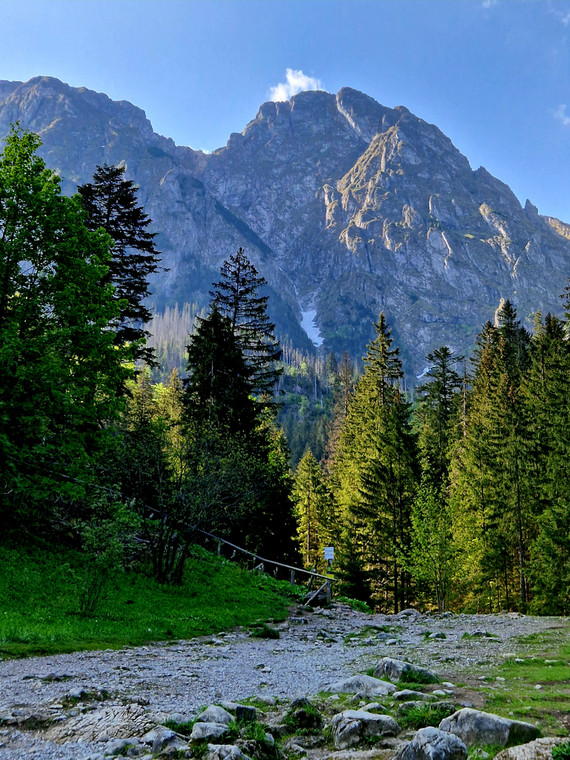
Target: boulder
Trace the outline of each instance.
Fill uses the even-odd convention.
[[[475,745],[500,745],[505,746],[527,743],[539,737],[539,731],[534,725],[524,722],[511,720],[495,715],[469,708],[463,708],[440,722],[439,729],[445,732],[450,732],[460,737],[467,747]]]
[[[190,741],[215,740],[221,738],[228,730],[228,725],[219,723],[196,722],[193,727],[190,737]]]
[[[394,736],[400,731],[400,727],[392,717],[373,713],[362,710],[348,710],[334,716],[331,723],[333,738],[336,749],[344,749],[357,745],[364,737]]]
[[[386,696],[396,691],[396,687],[392,684],[374,677],[365,675],[359,675],[335,682],[329,685],[326,690],[332,693],[360,693],[367,697],[380,696]]]
[[[234,719],[230,713],[222,707],[215,705],[211,705],[196,717],[196,722],[205,723],[215,723],[229,725]]]
[[[209,744],[208,749],[207,760],[250,760],[249,756],[243,753],[239,747],[234,745],[221,745]]]
[[[237,720],[247,723],[252,723],[256,721],[257,717],[257,710],[254,706],[237,704],[235,707],[235,715]]]
[[[432,672],[428,670],[404,661],[394,659],[385,656],[374,672],[375,677],[387,676],[391,681],[406,681],[422,683],[436,683],[440,680],[438,676]]]
[[[459,737],[432,727],[427,727],[419,730],[411,741],[401,746],[396,753],[394,760],[467,760],[467,749],[463,741]]]

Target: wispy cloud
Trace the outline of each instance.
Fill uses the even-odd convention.
[[[570,125],[570,116],[566,114],[567,104],[561,104],[554,113],[555,118],[559,120],[564,126]]]
[[[568,26],[570,23],[570,11],[565,8],[560,10],[560,6],[549,2],[548,7],[548,12],[555,16],[564,26]]]
[[[270,89],[269,99],[273,101],[286,101],[299,92],[306,90],[316,90],[321,89],[321,80],[306,75],[300,70],[295,70],[287,67],[286,74],[286,81],[278,84]]]
[[[482,5],[483,9],[488,9],[492,7],[493,6],[498,4],[498,0],[483,0]]]

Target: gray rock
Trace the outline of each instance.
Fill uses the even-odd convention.
[[[568,740],[567,738],[555,737],[543,737],[524,744],[504,749],[495,756],[495,760],[551,760],[552,756],[552,748]]]
[[[365,675],[359,675],[335,682],[326,687],[326,690],[333,693],[355,693],[359,692],[363,695],[368,697],[379,696],[386,696],[396,691],[396,687],[392,684],[377,678]]]
[[[449,717],[442,720],[439,726],[440,730],[452,733],[460,737],[467,746],[492,744],[506,746],[510,744],[520,744],[532,741],[539,737],[539,731],[534,725],[523,722],[510,720],[496,715],[469,708],[463,708]]]
[[[237,720],[249,723],[256,721],[257,717],[257,710],[254,706],[246,705],[239,705],[239,704],[235,706],[235,715]]]
[[[190,737],[190,741],[213,740],[221,738],[228,730],[228,725],[219,723],[196,722],[193,727]]]
[[[444,732],[432,727],[427,727],[419,730],[410,742],[400,747],[395,756],[394,760],[466,760],[468,752],[464,742],[457,736]]]
[[[386,676],[393,681],[398,681],[402,680],[415,681],[422,683],[435,683],[439,681],[438,676],[432,672],[428,670],[404,661],[386,657],[384,657],[379,665],[375,668],[374,675],[378,677]]]
[[[386,715],[380,715],[362,710],[348,710],[334,716],[331,723],[334,744],[337,749],[344,749],[357,745],[364,737],[395,736],[401,729],[394,719]]]
[[[213,723],[229,725],[235,718],[226,710],[222,707],[215,705],[211,705],[196,717],[196,722],[203,723]]]
[[[243,753],[239,747],[234,745],[224,745],[208,744],[208,751],[207,760],[250,760],[249,756]]]

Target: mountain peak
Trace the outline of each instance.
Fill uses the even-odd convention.
[[[557,311],[570,263],[570,226],[538,214],[529,201],[523,209],[509,187],[482,168],[472,171],[467,160],[438,128],[413,115],[405,106],[387,107],[354,88],[344,87],[334,94],[323,91],[302,91],[288,101],[264,103],[241,134],[232,134],[226,146],[206,155],[179,146],[155,133],[142,110],[126,101],[113,101],[103,94],[70,86],[50,77],[37,77],[27,82],[0,82],[0,134],[6,134],[13,121],[42,135],[42,154],[51,168],[60,172],[66,192],[91,179],[96,165],[124,162],[159,235],[157,241],[168,269],[153,282],[155,307],[207,301],[210,282],[216,278],[220,263],[241,245],[270,285],[272,316],[281,334],[307,350],[314,348],[301,326],[302,313],[312,312],[324,342],[321,350],[348,351],[360,357],[380,311],[385,313],[401,348],[408,373],[417,374],[425,365],[425,354],[444,343],[459,351],[468,351],[480,326],[492,318],[501,298],[515,301],[524,319],[533,311]]]

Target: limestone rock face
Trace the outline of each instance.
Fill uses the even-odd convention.
[[[226,146],[206,155],[155,134],[143,111],[124,101],[117,102],[84,88],[73,88],[46,76],[25,82],[0,82],[0,136],[16,121],[39,134],[44,143],[41,151],[49,167],[59,172],[66,192],[91,179],[96,164],[126,163],[128,177],[140,186],[139,197],[159,234],[157,241],[168,269],[153,282],[155,306],[205,300],[222,261],[241,245],[269,283],[271,311],[281,333],[303,348],[311,344],[301,325],[302,312],[316,312],[315,321],[324,341],[324,349],[362,354],[380,310],[384,311],[402,349],[407,373],[421,374],[427,352],[444,343],[459,351],[470,349],[481,326],[492,318],[501,298],[514,300],[521,318],[532,322],[531,311],[557,311],[570,265],[570,226],[539,214],[530,201],[523,207],[508,187],[481,168],[475,170],[442,132],[401,107],[386,108],[358,91],[345,87],[335,95],[320,91],[300,93],[287,102],[265,103],[241,134],[232,134]]]

